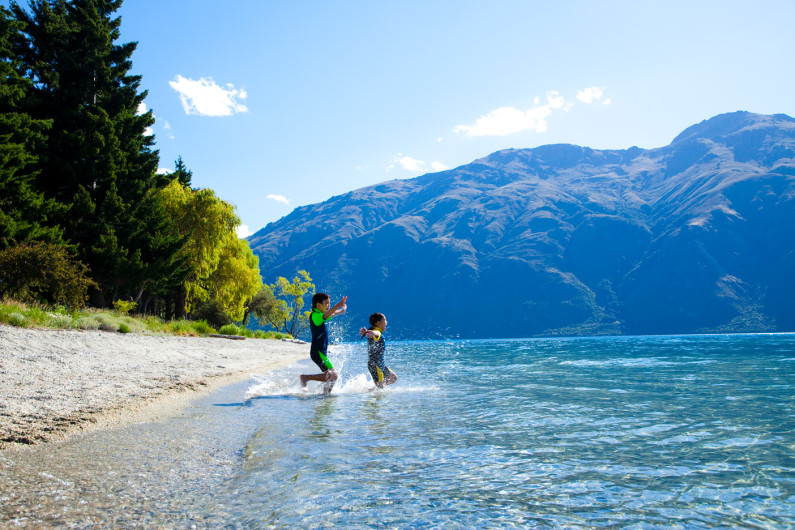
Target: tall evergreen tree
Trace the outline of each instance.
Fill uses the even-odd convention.
[[[54,202],[45,200],[44,195],[35,188],[35,176],[36,152],[44,145],[46,132],[51,122],[47,120],[35,120],[25,111],[31,94],[32,84],[25,76],[21,63],[12,49],[13,43],[19,39],[19,23],[13,20],[9,11],[0,5],[0,249],[28,239],[41,240],[57,243],[61,241],[61,231],[56,227],[48,226],[48,217],[55,207]]]
[[[24,39],[19,40],[15,50],[31,78],[36,106],[31,110],[35,118],[52,118],[46,149],[41,152],[37,184],[46,196],[64,205],[64,214],[59,220],[69,240],[77,244],[81,259],[88,264],[100,288],[93,296],[93,305],[109,305],[115,298],[139,297],[141,285],[147,283],[147,274],[154,274],[153,261],[177,263],[160,254],[174,251],[171,245],[141,229],[141,215],[153,227],[167,226],[165,210],[147,197],[160,183],[155,174],[159,155],[152,147],[155,140],[145,132],[155,122],[151,112],[139,112],[147,92],[139,92],[140,76],[130,75],[131,58],[137,43],[117,44],[121,19],[113,16],[122,4],[122,0],[31,0],[28,12],[12,1],[11,10],[15,18],[23,23]]]

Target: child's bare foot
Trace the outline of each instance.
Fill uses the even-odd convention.
[[[301,384],[301,386],[303,391],[306,391],[307,379],[308,381],[307,376],[302,374],[302,375],[299,376]]]

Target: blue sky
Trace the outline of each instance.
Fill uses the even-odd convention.
[[[599,149],[650,148],[667,145],[682,129],[718,114],[740,110],[795,115],[795,0],[674,0],[654,1],[364,0],[360,1],[262,0],[127,0],[118,14],[122,16],[122,42],[138,41],[132,71],[143,76],[142,87],[149,92],[145,105],[156,115],[155,134],[163,168],[171,169],[179,155],[193,172],[193,186],[210,188],[237,207],[243,237],[288,214],[294,207],[323,201],[356,188],[459,166],[503,148],[529,148],[552,143],[571,143]]]

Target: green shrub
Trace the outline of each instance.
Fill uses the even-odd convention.
[[[51,316],[49,320],[49,325],[52,327],[62,329],[66,329],[72,326],[73,322],[73,318],[68,315],[56,314]]]
[[[132,332],[131,331],[130,327],[126,324],[125,323],[121,323],[119,326],[118,331],[125,334]]]
[[[25,317],[22,313],[14,312],[16,313],[10,313],[7,317],[7,322],[13,326],[22,327],[25,323]]]
[[[173,320],[167,324],[165,330],[170,333],[177,335],[195,335],[196,333],[192,327],[192,323],[186,320]]]
[[[216,330],[205,321],[201,320],[192,322],[192,326],[193,330],[202,335],[207,335],[216,333]]]
[[[228,324],[222,327],[217,331],[221,334],[228,335],[234,335],[241,336],[243,335],[242,331],[239,327],[234,324]]]
[[[6,297],[25,302],[42,302],[50,304],[64,304],[71,307],[84,307],[89,288],[96,287],[96,283],[88,277],[88,268],[81,262],[75,259],[66,247],[49,243],[37,242],[27,242],[0,250],[0,297]]]
[[[264,339],[282,339],[286,338],[288,339],[292,338],[290,335],[282,332],[272,331],[266,331],[258,330],[253,333],[253,338]]]
[[[113,303],[114,310],[122,314],[128,314],[134,311],[137,307],[137,303],[130,301],[126,301],[119,299]]]
[[[219,329],[233,322],[226,312],[222,304],[216,300],[210,300],[201,304],[191,313],[190,317],[195,320],[203,320],[210,324],[214,328]]]

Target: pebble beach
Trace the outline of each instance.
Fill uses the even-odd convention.
[[[219,337],[185,337],[125,334],[101,331],[31,329],[0,325],[0,450],[17,448],[66,438],[76,433],[174,416],[191,401],[224,385],[244,380],[254,373],[260,374],[290,365],[308,355],[308,347],[301,343],[262,339],[231,340]]]

